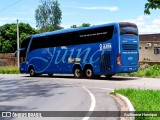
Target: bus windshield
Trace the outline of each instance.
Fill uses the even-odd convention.
[[[128,35],[126,34],[131,35],[138,35],[138,29],[136,25],[132,23],[126,23],[124,22],[123,24],[123,22],[119,24],[120,26],[120,35]]]
[[[29,38],[27,38],[22,41],[20,53],[20,63],[24,62],[26,58],[27,49],[31,38],[30,36]]]

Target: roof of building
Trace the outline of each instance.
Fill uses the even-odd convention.
[[[160,42],[160,34],[142,34],[144,35],[140,35],[140,41],[143,42],[152,42],[153,41]]]

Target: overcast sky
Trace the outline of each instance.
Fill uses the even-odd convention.
[[[138,25],[140,34],[149,33],[160,33],[160,10],[153,10],[151,11],[151,15],[144,15],[144,4],[148,1],[146,0],[59,0],[61,11],[62,9],[62,21],[61,26],[68,28],[72,25],[80,25],[83,23],[89,23],[92,25],[103,24],[113,22],[127,21],[136,23]],[[41,4],[39,0],[0,0],[0,25],[3,25],[7,23],[16,23],[16,19],[19,19],[21,23],[22,22],[29,23],[32,27],[36,27],[35,14],[35,9]]]

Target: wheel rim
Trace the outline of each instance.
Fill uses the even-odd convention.
[[[86,72],[86,76],[88,77],[92,77],[93,75],[93,73],[91,69],[87,69]]]
[[[32,68],[30,71],[30,75],[33,76],[34,76],[34,70]]]
[[[80,74],[81,70],[79,69],[75,69],[75,75],[76,77],[80,77],[80,76],[81,72]]]

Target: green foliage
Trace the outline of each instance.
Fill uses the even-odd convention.
[[[76,25],[72,25],[71,28],[78,28],[78,26]]]
[[[160,101],[159,103],[160,97],[160,90],[148,90],[144,89],[146,90],[134,89],[119,89],[114,91],[116,92],[114,93],[118,93],[121,94],[125,96],[130,100],[134,107],[136,111],[160,111]],[[136,120],[160,120],[160,118],[156,117],[136,117]]]
[[[18,67],[10,66],[8,67],[0,67],[0,74],[19,74],[20,73]]]
[[[62,17],[62,12],[60,8],[60,5],[57,0],[44,0],[43,2],[42,0],[42,5],[39,5],[37,9],[35,10],[35,14],[36,24],[38,25],[35,25],[39,28],[41,32],[53,31],[55,30],[62,29],[62,27],[60,27],[60,25]]]
[[[0,53],[14,53],[17,49],[17,24],[6,24],[2,26],[0,26]],[[37,31],[28,24],[23,23],[19,23],[19,27],[20,43],[21,43],[23,39],[27,37],[37,33],[39,31]]]
[[[160,65],[154,64],[156,65],[150,66],[148,64],[144,64],[142,65],[141,65],[138,71],[133,73],[118,73],[117,76],[123,76],[138,77],[146,77],[157,78],[155,77],[160,78]]]
[[[147,0],[149,1],[145,4],[145,8],[144,13],[149,15],[150,13],[151,15],[150,10],[151,9],[160,9],[160,0]]]
[[[77,28],[88,27],[92,25],[88,23],[84,23],[80,26],[74,25],[71,26],[71,28]]]
[[[152,77],[152,78],[156,77],[160,77],[160,65],[154,64],[156,65],[144,67],[140,68],[139,69],[137,72],[132,73],[128,73],[127,75],[133,77]]]

